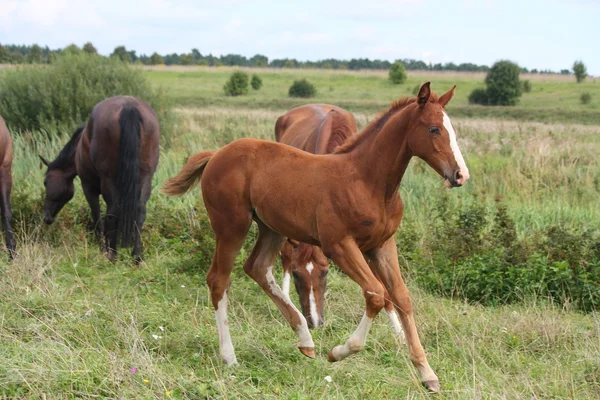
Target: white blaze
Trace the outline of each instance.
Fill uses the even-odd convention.
[[[306,270],[311,274],[314,268],[314,266],[312,262],[309,262],[306,266]]]
[[[451,149],[453,153],[457,164],[463,177],[463,182],[467,181],[470,177],[468,169],[466,165],[463,157],[458,145],[455,132],[449,117],[444,111],[443,116],[443,124],[445,128],[449,134],[450,144]]]
[[[318,312],[317,313],[316,301],[313,288],[311,286],[309,298],[310,309],[310,313],[313,324],[316,328],[319,324],[319,320],[320,320]]]

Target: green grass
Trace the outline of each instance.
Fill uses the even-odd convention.
[[[237,260],[230,297],[230,327],[240,366],[226,369],[219,361],[217,333],[205,277],[214,244],[208,221],[197,189],[182,198],[166,198],[156,189],[165,179],[177,173],[186,157],[197,150],[218,148],[239,137],[273,138],[273,126],[282,109],[297,104],[287,98],[287,81],[303,76],[304,71],[261,73],[264,85],[260,91],[238,99],[223,96],[222,85],[229,72],[148,72],[153,81],[168,85],[181,119],[168,147],[163,146],[144,233],[145,263],[134,268],[125,255],[113,266],[100,255],[94,238],[85,228],[90,215],[78,182],[74,200],[65,207],[52,227],[41,225],[42,175],[37,153],[53,159],[71,132],[51,140],[34,140],[35,134],[13,135],[15,151],[13,205],[20,257],[11,264],[3,254],[0,263],[0,395],[6,398],[335,398],[428,398],[409,359],[406,346],[395,344],[383,315],[377,318],[364,351],[337,364],[328,363],[325,356],[333,346],[343,343],[357,326],[365,306],[359,287],[335,269],[331,270],[324,329],[314,331],[317,359],[305,359],[296,348],[296,337],[272,302],[243,272],[241,265],[250,252],[256,233],[253,229]],[[524,298],[511,306],[485,307],[427,294],[410,281],[410,269],[420,267],[403,261],[413,298],[418,329],[430,362],[440,378],[443,391],[440,397],[453,399],[478,398],[600,398],[600,319],[598,313],[577,313],[569,305],[559,308],[549,299]],[[501,120],[479,117],[452,118],[473,180],[465,187],[448,192],[447,201],[455,205],[478,202],[494,208],[494,197],[502,196],[520,236],[528,236],[556,224],[579,230],[598,228],[600,184],[600,128],[596,125]],[[313,100],[352,106],[361,127],[392,99],[413,90],[417,77],[396,89],[376,77],[307,71],[308,76],[323,94]],[[426,230],[434,215],[434,204],[446,193],[440,178],[424,163],[414,159],[400,188],[406,207],[403,228],[413,231],[419,245],[427,245]],[[538,84],[568,93],[578,90],[574,83],[533,81],[534,93]],[[539,109],[525,100],[516,109],[525,113],[550,112],[541,97]],[[468,90],[461,92],[461,82],[455,107],[464,107]],[[449,87],[451,79],[433,82],[439,92]],[[576,115],[581,106],[560,100]],[[464,76],[464,86],[475,87],[477,83]],[[327,81],[335,88],[329,94]],[[585,90],[596,89],[593,82]]]
[[[223,86],[234,69],[192,69],[183,71],[153,70],[145,71],[152,81],[169,89],[174,102],[185,107],[236,107],[277,110],[285,110],[303,104],[308,101],[288,97],[288,90],[294,80],[306,78],[317,87],[317,94],[310,102],[332,103],[354,112],[376,112],[388,106],[391,101],[403,96],[411,95],[415,86],[428,80],[432,81],[432,89],[441,94],[457,84],[456,95],[448,107],[451,117],[471,117],[551,122],[565,122],[585,124],[600,124],[600,83],[590,79],[579,85],[574,81],[561,80],[551,77],[532,80],[532,91],[522,95],[519,105],[512,107],[489,107],[468,105],[467,97],[473,89],[484,86],[481,74],[459,73],[442,74],[421,72],[413,73],[409,71],[407,83],[393,86],[387,79],[387,74],[382,72],[354,72],[339,73],[325,70],[258,70],[264,86],[258,91],[252,91],[246,96],[228,97],[223,94]],[[579,104],[582,92],[590,92],[593,101],[586,105]]]

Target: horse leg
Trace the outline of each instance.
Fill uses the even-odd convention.
[[[104,231],[106,251],[106,257],[113,262],[116,260],[117,251],[118,221],[118,195],[115,184],[107,179],[103,179],[101,183],[101,188],[102,194],[107,206],[106,214],[104,220]]]
[[[331,259],[352,279],[361,286],[366,303],[366,309],[361,321],[357,328],[344,345],[337,346],[332,349],[328,356],[329,361],[333,362],[342,360],[347,357],[362,350],[365,346],[367,336],[373,321],[376,316],[384,306],[385,302],[384,297],[385,291],[383,286],[370,269],[362,253],[353,240],[346,240],[336,245],[323,247],[325,254],[329,254]]]
[[[439,380],[437,376],[429,365],[418,335],[413,315],[413,310],[408,289],[403,280],[400,271],[396,246],[394,238],[392,237],[378,247],[370,252],[372,266],[377,272],[389,293],[394,304],[399,314],[405,333],[411,360],[419,372],[424,386],[429,390],[435,392],[439,391]]]
[[[142,179],[142,185],[141,192],[137,209],[136,225],[135,234],[135,239],[134,246],[132,252],[135,262],[139,264],[142,260],[141,253],[142,255],[142,248],[141,233],[146,217],[146,204],[150,195],[151,191],[151,182],[152,176]]]
[[[289,298],[290,285],[291,265],[291,259],[293,251],[292,245],[287,242],[285,242],[280,252],[284,274],[281,287],[284,294]]]
[[[395,338],[399,339],[401,343],[406,343],[404,332],[394,306],[393,302],[389,293],[386,288],[384,295],[385,300],[385,304],[384,308],[388,316],[389,323],[393,334]],[[375,276],[382,284],[385,287],[379,276],[375,265],[373,265],[373,261],[369,256],[367,261],[371,270]]]
[[[301,353],[310,358],[314,358],[314,343],[308,328],[307,321],[303,315],[291,301],[288,295],[284,293],[276,281],[273,275],[273,268],[274,262],[281,248],[285,238],[269,228],[261,222],[257,221],[259,229],[259,235],[256,243],[250,256],[244,265],[245,272],[257,282],[276,305],[291,327],[299,335],[299,349]]]
[[[91,210],[92,221],[96,238],[99,242],[101,252],[105,251],[105,244],[103,238],[103,222],[100,215],[101,211],[99,200],[100,193],[98,188],[90,182],[84,181],[82,179],[82,186],[84,194],[89,205]]]
[[[5,232],[6,247],[9,252],[9,258],[14,260],[16,247],[12,225],[12,213],[10,200],[12,185],[12,177],[10,169],[2,167],[0,170],[0,209],[2,222]]]

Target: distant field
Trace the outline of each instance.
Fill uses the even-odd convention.
[[[550,75],[524,75],[521,79],[532,79],[532,92],[523,94],[519,105],[514,107],[489,107],[468,105],[468,96],[474,88],[483,87],[484,74],[476,73],[438,72],[420,71],[408,72],[408,80],[405,84],[393,85],[388,82],[386,71],[349,71],[285,69],[280,70],[266,69],[248,69],[248,73],[257,73],[263,78],[263,87],[258,91],[251,91],[247,96],[229,97],[224,95],[222,88],[234,68],[162,67],[146,68],[149,79],[156,84],[166,88],[171,99],[178,105],[188,107],[203,107],[250,108],[284,110],[309,102],[321,102],[335,104],[354,112],[375,112],[387,107],[391,101],[403,96],[412,95],[414,87],[430,79],[434,91],[442,94],[453,85],[457,85],[456,95],[448,108],[451,116],[518,120],[543,122],[566,122],[582,124],[600,124],[600,81],[590,77],[583,83],[577,84],[572,76]],[[293,99],[288,97],[288,90],[293,81],[306,77],[317,87],[317,97],[310,99]],[[587,105],[580,104],[579,96],[584,92],[590,92],[593,101]]]

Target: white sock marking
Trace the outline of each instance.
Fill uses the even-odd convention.
[[[456,134],[449,117],[444,111],[443,116],[443,124],[446,130],[448,131],[450,140],[450,146],[454,155],[457,164],[463,177],[463,182],[466,182],[470,178],[469,172],[457,142]]]
[[[290,284],[290,273],[286,271],[285,270],[284,275],[282,282],[282,290],[285,295],[289,298]]]
[[[365,312],[357,328],[343,346],[337,346],[332,350],[332,354],[337,361],[341,360],[363,349],[366,343],[366,338],[374,320],[368,317],[365,310]]]
[[[281,299],[295,311],[300,319],[301,323],[296,327],[296,331],[299,337],[299,347],[309,347],[314,348],[314,343],[305,318],[293,303],[288,296],[286,296],[277,283],[273,275],[273,267],[270,265],[267,269],[266,276],[267,282],[272,293]]]
[[[237,364],[237,360],[235,354],[230,334],[227,313],[227,292],[225,292],[222,298],[218,303],[217,308],[215,311],[219,341],[221,358],[229,366]]]

